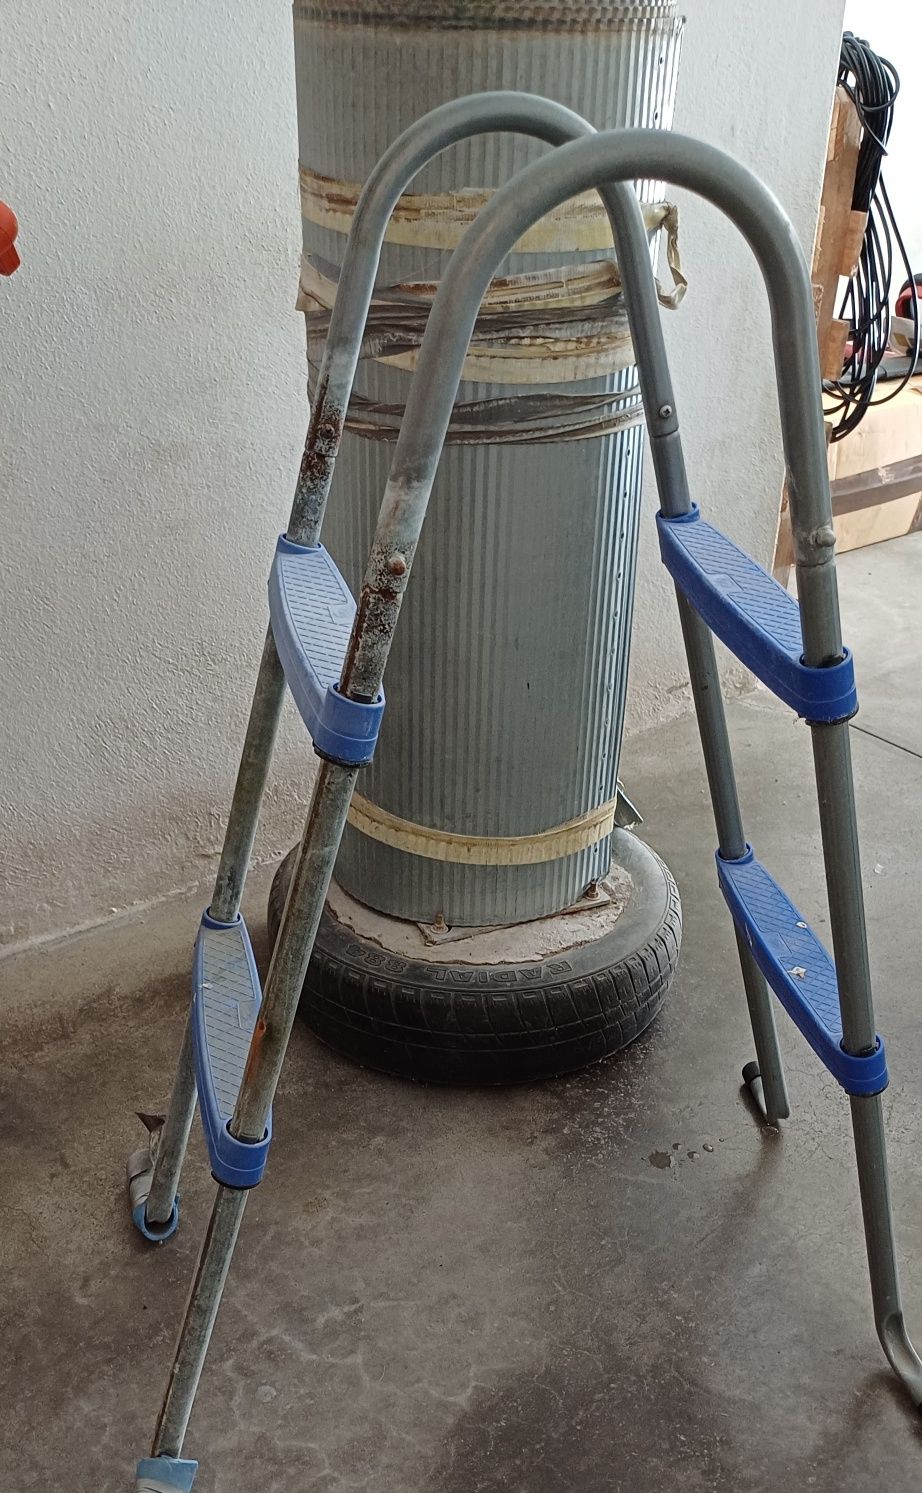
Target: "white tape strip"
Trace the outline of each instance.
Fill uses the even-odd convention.
[[[592,846],[609,834],[614,826],[617,797],[567,822],[533,834],[509,837],[467,836],[419,825],[392,814],[358,794],[354,794],[348,817],[351,825],[369,838],[423,858],[466,864],[504,866],[539,864],[561,858]]]
[[[393,212],[385,236],[385,242],[428,249],[453,250],[469,225],[494,194],[491,188],[463,188],[447,193],[404,193]],[[579,252],[610,249],[614,246],[608,216],[596,191],[590,191],[576,196],[541,219],[514,245],[516,253]],[[302,216],[309,221],[340,234],[348,234],[363,184],[324,176],[301,163],[299,173]],[[678,224],[674,205],[663,202],[640,205],[648,233],[664,227],[673,234]],[[686,282],[681,278],[683,293]]]

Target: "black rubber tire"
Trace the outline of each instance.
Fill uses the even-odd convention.
[[[627,831],[614,831],[613,855],[632,877],[633,895],[610,933],[593,943],[569,949],[557,958],[527,964],[489,965],[435,964],[396,955],[364,940],[325,910],[304,988],[300,1011],[315,1034],[336,1051],[367,1067],[416,1080],[480,1086],[525,1082],[565,1073],[602,1059],[631,1043],[650,1023],[663,1002],[677,964],[681,938],[681,908],[676,885],[667,867],[642,841]],[[270,892],[267,929],[274,945],[297,852],[293,850],[280,866]]]

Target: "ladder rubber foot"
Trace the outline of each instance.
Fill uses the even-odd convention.
[[[131,1220],[143,1239],[149,1239],[150,1244],[166,1244],[167,1239],[172,1239],[179,1227],[179,1198],[175,1197],[169,1217],[165,1223],[148,1223],[148,1206],[144,1201],[131,1210]]]
[[[774,1121],[769,1120],[765,1099],[763,1082],[758,1063],[753,1061],[746,1064],[742,1071],[744,1090],[758,1114],[760,1121],[765,1125],[775,1125]]]
[[[142,1459],[137,1463],[135,1493],[190,1493],[198,1468],[198,1462],[193,1460],[159,1456]]]
[[[179,1202],[178,1198],[174,1200],[169,1218],[162,1224],[155,1223],[147,1220],[146,1213],[146,1201],[138,1204],[132,1209],[132,1219],[135,1226],[144,1239],[157,1244],[165,1242],[175,1234],[178,1228],[179,1220]]]
[[[146,1216],[148,1200],[153,1179],[162,1124],[159,1118],[144,1117],[151,1125],[147,1144],[132,1153],[129,1157],[127,1165],[127,1174],[130,1210],[133,1223],[143,1238],[152,1243],[161,1243],[170,1238],[177,1230],[179,1219],[179,1200],[175,1197],[169,1217],[162,1223],[149,1221]]]

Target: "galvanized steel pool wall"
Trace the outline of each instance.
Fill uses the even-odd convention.
[[[359,780],[360,793],[404,821],[461,835],[505,837],[535,834],[577,818],[615,795],[624,714],[644,435],[638,426],[616,434],[544,445],[453,445],[445,449],[385,680],[388,704],[376,761]],[[335,181],[361,182],[399,131],[436,104],[472,91],[506,88],[545,94],[577,110],[598,127],[671,124],[682,25],[672,0],[649,4],[522,3],[518,0],[344,5],[298,0],[294,7],[301,167]],[[382,843],[349,826],[337,865],[336,878],[358,900],[399,918],[472,925],[512,923],[555,912],[574,902],[610,865],[610,836],[585,850],[533,865],[477,865],[429,859]],[[323,536],[354,591],[358,590],[394,445],[345,432]],[[460,143],[429,164],[410,190],[435,194],[498,185],[549,147],[519,136],[491,135]],[[378,283],[437,278],[448,257],[446,250],[386,243]],[[411,374],[367,359],[360,366],[356,389],[368,398],[402,404]],[[337,267],[345,244],[341,234],[304,218],[305,250]],[[604,256],[571,251],[510,256],[509,274]],[[567,392],[631,387],[635,374],[631,369],[565,387]],[[487,399],[518,392],[508,385],[463,382],[461,399]],[[642,196],[655,200],[656,183],[642,183]]]

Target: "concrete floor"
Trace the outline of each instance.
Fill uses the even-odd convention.
[[[846,1104],[792,1028],[783,1029],[795,1115],[782,1136],[760,1129],[739,1094],[739,1069],[751,1052],[729,921],[714,884],[712,829],[694,727],[690,719],[629,742],[624,776],[647,816],[644,832],[673,868],[683,895],[687,928],[679,979],[655,1028],[619,1059],[566,1081],[508,1092],[438,1092],[382,1079],[341,1062],[297,1029],[276,1108],[276,1138],[265,1184],[252,1196],[186,1447],[203,1461],[195,1493],[493,1493],[645,1493],[649,1490],[918,1489],[922,1465],[919,1424],[887,1372],[872,1329]],[[2,1133],[7,1157],[0,1279],[3,1302],[0,1489],[118,1493],[149,1440],[212,1190],[198,1133],[183,1188],[183,1229],[170,1245],[150,1250],[130,1228],[123,1187],[124,1159],[140,1135],[131,1111],[164,1105],[183,1017],[196,904],[183,899],[2,966],[6,1074]],[[886,1100],[909,1320],[922,1337],[921,1010],[917,997],[922,719],[918,609],[922,535],[846,557],[841,566],[848,637],[856,648],[864,703],[853,741],[880,1028],[888,1038],[893,1081]],[[817,927],[825,926],[808,732],[760,691],[731,707],[741,784],[752,840]],[[261,923],[266,877],[253,890],[254,921]]]

